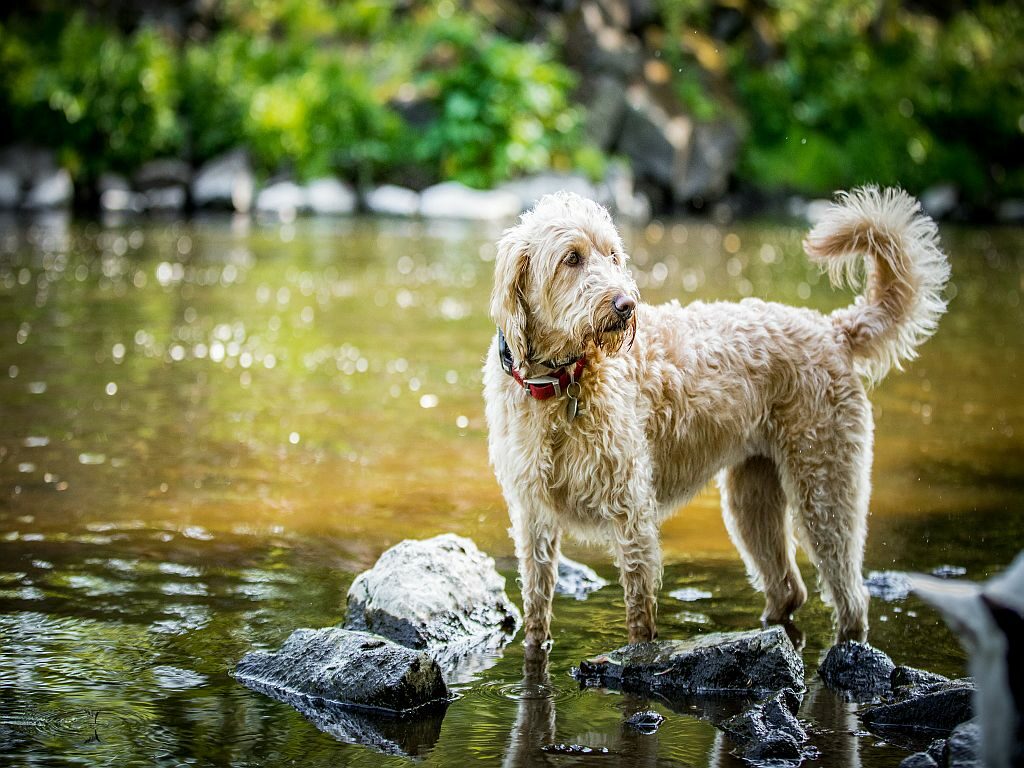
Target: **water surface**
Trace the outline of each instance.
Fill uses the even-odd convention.
[[[505,508],[487,461],[479,368],[492,331],[486,312],[497,229],[486,226],[356,219],[314,220],[285,224],[239,220],[72,222],[59,217],[0,221],[0,762],[11,765],[399,765],[408,762],[324,735],[292,709],[238,686],[227,673],[246,650],[276,647],[296,626],[330,626],[343,618],[344,594],[355,575],[401,538],[460,532],[496,558],[518,603]],[[917,360],[875,389],[876,444],[867,569],[928,570],[943,564],[963,565],[969,578],[984,579],[1004,566],[1024,543],[1023,230],[949,229],[941,233],[953,262],[950,311]],[[583,602],[558,597],[549,680],[525,678],[518,641],[467,685],[442,719],[419,728],[411,748],[429,765],[729,765],[728,746],[695,708],[651,704],[669,718],[655,736],[633,735],[620,722],[642,702],[616,694],[577,690],[567,671],[582,658],[625,643],[622,597],[612,585]],[[766,222],[719,226],[698,222],[659,222],[624,233],[646,301],[735,299],[750,295],[828,310],[848,302],[808,265],[800,250],[801,228]],[[711,487],[664,526],[666,574],[659,615],[662,637],[755,627],[761,607],[719,519],[717,492]],[[897,660],[950,675],[964,674],[964,654],[932,611],[911,599],[871,604],[872,642]],[[854,709],[812,684],[800,715],[814,723],[820,765],[895,765],[906,752],[859,731]],[[830,641],[830,612],[815,595],[799,615],[809,676]],[[611,754],[582,758],[544,754],[539,747],[553,740],[606,747]],[[569,550],[613,580],[610,558],[599,550]],[[682,603],[667,596],[683,586],[705,590],[713,597]]]

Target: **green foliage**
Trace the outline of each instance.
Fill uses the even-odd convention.
[[[517,43],[482,32],[477,25],[465,20],[437,23],[426,36],[420,86],[436,107],[438,116],[415,144],[414,159],[440,172],[441,177],[457,179],[472,186],[484,187],[520,174],[555,168],[581,167],[591,172],[599,171],[601,163],[591,148],[582,147],[582,114],[567,98],[575,80],[569,70],[553,61],[550,52],[540,46]]]
[[[75,171],[91,176],[108,168],[127,170],[150,157],[180,152],[183,132],[177,111],[180,97],[175,50],[156,30],[143,28],[128,37],[86,21],[82,15],[75,15],[52,35],[13,22],[0,27],[0,68],[4,73],[1,102],[7,102],[12,135],[60,149],[64,161]]]

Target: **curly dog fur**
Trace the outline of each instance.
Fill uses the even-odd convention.
[[[496,339],[483,368],[491,460],[508,505],[522,584],[527,645],[548,640],[561,534],[611,545],[624,586],[629,642],[656,637],[656,600],[661,578],[659,524],[717,475],[726,525],[756,587],[765,593],[764,621],[786,621],[808,596],[794,558],[798,539],[817,569],[824,598],[832,601],[840,638],[866,637],[868,596],[861,575],[870,489],[873,425],[866,387],[915,354],[915,348],[932,334],[945,307],[941,293],[950,272],[933,224],[913,198],[898,190],[868,187],[840,195],[803,244],[809,257],[826,268],[834,284],[866,276],[866,290],[852,305],[829,314],[753,299],[736,302],[642,305],[619,234],[605,208],[567,192],[547,196],[505,233],[498,244],[490,314],[505,336],[515,367],[527,377],[547,372],[537,361],[587,356],[580,382],[583,412],[569,420],[564,397],[535,401],[501,368]]]

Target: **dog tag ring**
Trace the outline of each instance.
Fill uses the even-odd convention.
[[[581,388],[578,382],[573,381],[566,387],[567,403],[567,420],[571,422],[576,418],[579,412],[579,396],[581,393]]]

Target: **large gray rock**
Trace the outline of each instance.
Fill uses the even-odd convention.
[[[615,151],[628,157],[636,177],[650,181],[662,188],[672,190],[679,179],[685,178],[693,139],[694,122],[682,109],[675,97],[663,89],[655,89],[643,84],[635,84],[626,91],[627,107]]]
[[[247,687],[292,705],[322,730],[343,741],[364,744],[388,754],[417,755],[429,750],[437,740],[443,716],[450,694],[437,664],[426,654],[409,649],[372,634],[333,628],[319,630],[303,629],[294,631],[279,651],[272,653],[256,652],[247,654],[236,666],[234,676]]]
[[[605,74],[587,80],[582,84],[577,95],[578,101],[586,107],[585,130],[587,136],[593,144],[605,151],[611,150],[619,139],[628,106],[623,82],[619,78]]]
[[[513,636],[521,621],[519,611],[506,595],[504,578],[495,570],[493,559],[481,552],[471,540],[451,534],[445,534],[426,540],[406,540],[383,552],[374,567],[356,577],[348,593],[346,628],[374,632],[410,648],[428,650],[446,665],[474,648],[499,647]]]
[[[486,191],[473,189],[458,182],[444,182],[424,189],[420,196],[420,214],[427,218],[476,220],[492,220],[512,219],[521,212],[521,202],[518,196],[507,191],[497,190]]]
[[[773,627],[766,630],[711,634],[688,640],[673,640],[642,643],[626,646],[601,656],[583,661],[574,673],[581,685],[610,688],[647,695],[656,693],[669,699],[696,694],[746,695],[750,696],[776,692],[784,688],[803,691],[803,662],[782,627]]]
[[[255,179],[250,163],[248,153],[242,149],[236,149],[212,159],[200,168],[192,181],[191,191],[194,204],[198,207],[213,207],[233,209],[239,212],[248,212],[252,206],[255,189]]]
[[[838,692],[848,701],[867,702],[891,691],[891,678],[896,666],[887,654],[867,644],[854,641],[848,641],[834,646],[829,650],[818,671],[819,675],[828,687]]]
[[[284,695],[313,697],[326,703],[403,712],[448,701],[449,692],[437,664],[428,656],[369,633],[330,627],[317,630],[296,629],[276,653],[254,652],[246,654],[236,666],[235,677],[245,685],[277,697]]]
[[[808,739],[807,733],[795,716],[799,706],[799,698],[792,690],[786,689],[751,707],[721,724],[720,728],[727,733],[740,757],[754,761],[777,760],[799,760],[802,756],[802,746]]]
[[[56,168],[46,172],[40,173],[29,181],[23,204],[25,208],[32,210],[38,210],[70,206],[74,195],[74,187],[70,173],[65,168]]]
[[[677,202],[704,201],[719,199],[727,192],[729,180],[736,166],[741,142],[741,134],[737,123],[727,119],[721,119],[716,121],[696,124],[684,174],[674,180],[673,191]]]
[[[350,215],[356,211],[358,201],[355,192],[347,185],[334,177],[326,177],[310,181],[305,188],[306,201],[310,210],[317,215]]]
[[[898,690],[899,699],[872,707],[861,713],[861,719],[868,729],[883,736],[891,732],[948,733],[960,723],[973,717],[974,684],[969,678],[947,682]]]
[[[567,62],[582,72],[610,75],[622,83],[639,76],[643,68],[644,53],[640,40],[627,32],[622,17],[594,0],[584,0],[566,18],[566,38],[564,46]]]
[[[584,600],[592,592],[606,586],[608,582],[587,566],[560,555],[558,563],[558,575],[555,589],[558,594],[571,596],[578,600]]]
[[[383,185],[369,191],[365,196],[364,200],[366,207],[370,212],[380,215],[406,217],[412,217],[418,214],[420,206],[420,196],[416,191],[404,187],[393,185]]]

